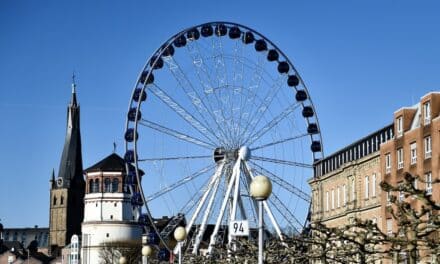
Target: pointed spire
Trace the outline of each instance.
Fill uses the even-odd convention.
[[[72,77],[72,96],[71,105],[73,106],[77,106],[76,93],[76,82],[75,78],[76,78],[75,72],[73,72]]]
[[[53,168],[51,180],[54,181],[55,181],[55,169]]]

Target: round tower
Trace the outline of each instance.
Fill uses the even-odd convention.
[[[84,219],[82,226],[82,262],[87,264],[100,263],[103,255],[109,254],[119,256],[119,248],[131,248],[136,245],[141,245],[142,228],[137,221],[138,215],[137,209],[132,206],[130,194],[128,188],[125,170],[125,163],[123,159],[114,153],[85,170],[86,181]]]

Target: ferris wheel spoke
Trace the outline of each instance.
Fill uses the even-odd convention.
[[[139,124],[160,132],[171,136],[184,141],[195,144],[200,146],[211,150],[215,148],[215,145],[194,137],[175,130],[161,125],[145,119],[140,119]]]
[[[261,149],[272,146],[279,144],[281,144],[290,141],[299,139],[310,135],[309,133],[305,133],[297,136],[291,137],[286,138],[281,140],[276,141],[262,145],[251,148],[251,152],[252,151],[256,150]]]
[[[205,98],[207,98],[210,103],[212,113],[215,117],[214,120],[219,124],[220,128],[223,132],[224,137],[224,141],[231,142],[230,132],[229,134],[226,129],[225,122],[227,119],[222,109],[223,104],[219,94],[226,85],[221,86],[214,84],[213,78],[211,74],[211,71],[206,63],[208,58],[202,56],[200,51],[201,47],[197,41],[194,42],[196,43],[195,48],[188,44],[188,49],[192,50],[191,54],[193,59],[193,64],[196,68],[197,75],[204,90]],[[215,75],[217,75],[217,63],[213,66],[216,70]],[[215,61],[217,57],[214,55],[211,59]],[[208,97],[214,97],[215,100],[209,100]],[[223,80],[225,78],[219,78]],[[204,81],[205,78],[208,81]]]
[[[138,161],[143,162],[147,162],[164,161],[177,160],[196,159],[201,159],[212,158],[212,155],[206,155],[202,156],[184,156],[166,157],[148,158],[138,159]]]
[[[265,115],[273,101],[276,97],[281,89],[282,85],[285,83],[286,77],[287,76],[281,75],[277,79],[272,86],[272,87],[263,98],[264,98],[261,103],[254,115],[253,118],[257,121],[252,123],[250,131],[253,131]]]
[[[313,168],[313,165],[304,163],[291,161],[278,159],[263,157],[251,155],[251,159],[274,163],[297,167],[309,168]]]
[[[221,126],[219,117],[215,113],[212,103],[214,103],[210,100],[208,95],[212,93],[215,95],[216,99],[217,106],[219,106],[219,101],[214,90],[214,86],[212,82],[208,67],[205,62],[207,60],[201,55],[199,46],[197,41],[189,41],[188,46],[187,44],[187,49],[192,59],[192,64],[196,72],[197,78],[199,81],[200,85],[203,89],[202,93],[205,100],[204,104],[206,105],[212,118],[216,124],[219,130],[223,136],[224,142],[227,137],[224,126]]]
[[[261,55],[259,55],[257,63],[255,66],[248,88],[246,89],[247,93],[244,97],[243,103],[240,106],[243,110],[240,114],[239,122],[241,123],[246,120],[244,127],[240,132],[241,137],[240,138],[240,143],[246,135],[246,131],[248,127],[252,121],[251,114],[250,112],[246,112],[248,108],[248,103],[252,104],[254,102],[257,95],[260,89],[261,83],[263,79],[264,65],[266,63],[266,59]]]
[[[271,129],[282,121],[293,112],[302,104],[298,103],[295,103],[297,104],[290,105],[284,109],[281,113],[265,124],[261,129],[254,133],[246,140],[244,144],[246,144],[250,145],[260,138]],[[252,126],[250,131],[254,131],[259,122],[260,122],[261,118],[267,110],[269,105],[263,105],[265,106],[261,106],[261,114],[260,119],[257,119],[257,120],[253,126]]]
[[[295,229],[295,231],[299,233],[299,230],[302,228],[303,224],[297,218],[284,203],[280,200],[276,194],[271,194],[270,198],[269,196],[269,201],[278,212],[279,214],[283,216],[283,217],[290,226]],[[294,224],[295,223],[299,226],[295,226]]]
[[[155,84],[150,86],[150,90],[164,103],[189,124],[194,128],[210,142],[215,145],[215,144],[212,138],[207,136],[208,134],[220,140],[215,133],[213,133],[211,129],[207,128],[198,120],[192,115],[175,100],[166,93],[165,91]]]
[[[175,182],[161,190],[147,197],[146,200],[148,202],[158,198],[159,197],[173,190],[190,181],[191,181],[207,172],[208,171],[214,168],[215,165],[210,165],[208,166],[203,168],[198,171],[193,173],[193,174],[186,176]]]
[[[222,133],[224,138],[224,130],[220,124],[219,125],[212,113],[212,109],[208,109],[208,107],[205,102],[201,96],[180,66],[178,62],[173,57],[169,56],[164,58],[164,59],[167,64],[170,71],[179,85],[185,93],[187,97],[191,102],[199,114],[199,116],[203,119],[205,127],[211,127],[209,122],[205,116],[209,116],[215,123],[218,131]],[[218,139],[220,135],[215,134]],[[210,131],[213,133],[215,131]]]
[[[296,196],[309,203],[311,202],[311,197],[303,191],[280,177],[266,169],[251,161],[249,161],[253,166],[253,167],[261,173],[266,175],[270,177],[272,181],[285,189],[290,192],[296,195]]]

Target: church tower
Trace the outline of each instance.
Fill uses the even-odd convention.
[[[73,78],[71,100],[67,109],[67,127],[64,147],[59,168],[58,177],[55,178],[55,174],[53,171],[52,176],[50,190],[50,210],[49,227],[50,231],[49,238],[49,254],[56,256],[60,254],[59,249],[69,244],[72,235],[81,233],[81,224],[84,214],[84,203],[85,181],[83,176],[83,172],[81,148],[80,121],[80,108],[77,102],[75,81]]]

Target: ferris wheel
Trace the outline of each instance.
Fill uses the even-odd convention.
[[[322,142],[317,116],[309,93],[300,76],[287,56],[272,42],[261,34],[245,26],[227,22],[211,22],[188,28],[172,36],[155,51],[139,74],[130,99],[125,132],[128,182],[132,195],[133,207],[143,207],[145,214],[140,214],[138,218],[157,234],[165,247],[173,250],[170,235],[177,225],[184,225],[188,234],[185,245],[186,251],[197,254],[203,249],[210,253],[214,245],[221,243],[230,243],[233,239],[228,233],[227,228],[229,221],[247,221],[251,231],[258,225],[256,202],[249,195],[249,185],[254,177],[261,174],[267,176],[273,184],[273,194],[264,202],[265,230],[281,240],[286,233],[298,233],[302,231],[309,212],[311,197],[307,180],[313,177],[313,162],[323,157]]]

